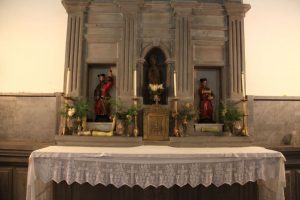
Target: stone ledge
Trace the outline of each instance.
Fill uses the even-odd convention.
[[[250,100],[253,99],[255,101],[300,101],[300,97],[298,96],[250,96],[252,95],[248,96],[249,101]]]
[[[108,147],[112,146],[117,147],[115,146],[122,147],[128,147],[144,145],[154,145],[161,146],[163,145],[177,147],[220,147],[245,146],[249,146],[253,145],[253,140],[249,137],[225,136],[198,136],[176,137],[172,137],[167,141],[155,141],[143,140],[142,137],[128,137],[116,136],[108,137],[86,136],[74,136],[70,135],[66,136],[57,135],[55,137],[56,145],[69,146],[91,146]]]
[[[140,137],[129,137],[123,136],[125,137],[118,136],[114,136],[110,137],[106,136],[88,136],[64,135],[66,136],[60,135],[56,135],[58,136],[55,136],[56,145],[69,146],[95,146],[110,147],[108,146],[126,147],[137,146],[142,145],[142,138]]]
[[[247,146],[251,146],[253,145],[253,141],[251,137],[231,136],[188,136],[186,137],[182,137],[180,138],[176,137],[172,137],[170,140],[170,146],[183,147],[230,147]]]
[[[53,93],[27,93],[23,92],[25,93],[19,92],[21,93],[0,93],[0,97],[52,97],[61,96],[64,94],[59,92]]]
[[[28,151],[32,151],[49,146],[54,145],[56,144],[52,142],[44,142],[46,143],[41,142],[23,141],[2,141],[4,142],[0,142],[0,150],[11,151],[17,151],[21,150]]]

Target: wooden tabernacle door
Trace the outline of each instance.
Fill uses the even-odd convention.
[[[151,105],[153,106],[144,109],[143,124],[143,139],[148,140],[169,140],[169,110],[158,105]]]

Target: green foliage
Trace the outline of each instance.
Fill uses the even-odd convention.
[[[237,105],[232,102],[230,102],[226,103],[226,104],[222,102],[219,107],[219,116],[220,122],[225,123],[231,124],[233,123],[241,120],[243,116],[243,114],[237,106]]]
[[[194,108],[193,104],[189,103],[187,103],[185,104],[180,106],[179,110],[178,111],[177,116],[178,120],[183,121],[189,121],[196,120],[198,116],[197,114],[197,110]]]
[[[89,103],[86,98],[76,97],[78,98],[74,98],[74,104],[75,112],[74,117],[78,118],[82,119],[80,118],[86,117],[89,111]]]
[[[124,106],[124,104],[120,101],[122,100],[111,99],[110,102],[112,106],[112,115],[117,118],[117,119],[122,120],[127,124],[129,124],[133,122],[134,115],[135,117],[141,109],[141,106],[139,105],[132,105],[129,107]]]
[[[69,103],[66,103],[65,106],[60,113],[63,116],[67,118],[78,118],[83,119],[81,118],[86,117],[89,111],[89,103],[86,98],[80,97],[71,97]]]

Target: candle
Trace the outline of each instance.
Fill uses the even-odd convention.
[[[67,97],[69,93],[69,85],[70,75],[70,71],[71,71],[69,67],[67,69],[66,85],[66,88],[65,93]]]
[[[134,73],[133,87],[134,91],[134,97],[138,96],[137,95],[137,72],[135,68]]]
[[[177,97],[177,81],[176,72],[174,69],[174,97]]]
[[[243,71],[242,74],[242,92],[244,99],[246,97],[245,84],[245,75]]]

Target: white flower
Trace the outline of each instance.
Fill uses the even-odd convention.
[[[75,108],[69,108],[68,111],[68,113],[67,113],[69,117],[71,117],[75,114],[76,110]]]
[[[149,84],[149,87],[151,91],[155,92],[160,89],[163,90],[164,88],[163,89],[163,84]]]
[[[163,89],[163,84],[159,84],[161,85],[158,85],[158,89],[159,89],[163,90],[164,88]]]

